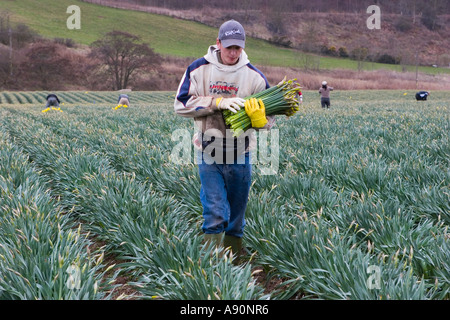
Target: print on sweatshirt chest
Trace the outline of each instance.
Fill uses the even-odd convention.
[[[212,95],[227,95],[236,96],[239,90],[239,86],[235,83],[231,83],[224,81],[210,81],[209,92]]]

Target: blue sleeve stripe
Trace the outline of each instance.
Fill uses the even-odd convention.
[[[265,75],[258,69],[250,63],[248,63],[247,66],[252,70],[253,70],[259,74],[264,80],[266,85],[266,89],[270,88],[269,82],[268,81]]]
[[[189,95],[189,92],[191,81],[190,82],[191,73],[200,67],[209,64],[209,62],[203,57],[201,58],[196,60],[187,68],[186,72],[186,76],[180,88],[179,93],[177,97],[177,100],[181,102],[185,107],[187,105],[186,104],[191,97],[191,95]]]

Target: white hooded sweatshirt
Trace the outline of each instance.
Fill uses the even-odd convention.
[[[174,105],[174,109],[176,113],[184,117],[193,118],[200,133],[203,133],[208,136],[221,137],[227,137],[227,129],[229,129],[225,123],[221,110],[217,109],[215,103],[215,99],[219,97],[229,98],[230,97],[239,97],[243,98],[264,90],[270,87],[265,75],[251,64],[245,51],[243,50],[238,62],[234,65],[226,65],[221,63],[219,59],[220,53],[216,46],[210,46],[206,55],[192,63],[187,69],[179,85]],[[227,152],[234,148],[233,142],[228,140],[224,144],[224,150]],[[270,129],[274,122],[273,117],[268,117],[269,123],[262,129]],[[198,148],[200,148],[198,136],[194,138],[194,145]],[[208,138],[203,137],[203,141]],[[253,136],[250,140],[254,140]]]

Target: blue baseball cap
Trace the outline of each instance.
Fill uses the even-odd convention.
[[[218,39],[221,41],[222,45],[226,48],[232,46],[238,46],[245,49],[245,41],[246,37],[245,35],[245,31],[242,25],[238,22],[234,20],[229,20],[221,25],[219,29]]]

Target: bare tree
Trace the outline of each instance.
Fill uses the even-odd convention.
[[[25,59],[20,68],[24,81],[28,83],[29,86],[37,89],[50,90],[54,90],[62,88],[65,77],[67,74],[71,74],[72,67],[72,62],[68,56],[62,54],[62,46],[49,41],[43,41],[41,42],[33,43],[25,49]]]
[[[4,46],[5,45],[0,44],[0,88],[7,87],[9,80],[10,82],[11,72],[11,63],[9,57],[9,51],[8,47]]]
[[[92,48],[91,57],[99,59],[99,61],[104,61],[103,69],[112,81],[113,90],[118,90],[126,88],[129,84],[132,75],[143,69],[150,68],[157,65],[160,59],[158,55],[146,44],[139,43],[140,37],[121,31],[113,31],[108,33],[101,39],[94,42],[91,46]]]

